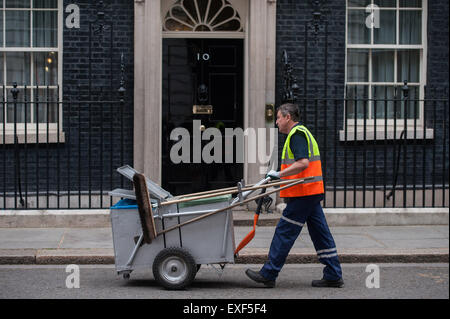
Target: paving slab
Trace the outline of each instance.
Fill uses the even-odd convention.
[[[341,233],[337,234],[333,232],[333,228],[331,228],[332,233],[338,248],[350,247],[357,248],[382,248],[387,246],[371,238],[362,232],[354,234]],[[248,245],[248,247],[257,248],[269,247],[275,231],[275,227],[267,227],[261,228],[262,227],[256,229],[254,238]],[[299,248],[308,247],[312,248],[314,247],[309,234],[304,228],[294,244],[293,248]],[[247,227],[235,227],[235,236],[237,243],[253,228]]]
[[[12,248],[16,249],[39,248],[45,247],[46,248],[57,248],[66,229],[60,228],[0,228],[0,249],[10,249]]]
[[[408,249],[410,248],[414,249],[419,248],[445,248],[449,246],[448,239],[425,239],[427,240],[419,239],[397,239],[395,240],[384,240],[387,246],[391,248],[399,248]]]
[[[68,264],[72,263],[87,264],[95,264],[114,263],[114,255],[111,228],[20,228],[0,229],[0,263],[23,264],[35,263],[40,264]],[[449,247],[448,230],[443,226],[365,226],[361,227],[330,227],[332,233],[335,240],[341,262],[448,262],[448,253]],[[265,262],[275,229],[274,225],[265,227],[257,227],[254,239],[241,251],[240,256],[236,259],[237,263]],[[318,262],[316,254],[306,226],[292,248],[287,263],[295,263]],[[233,227],[237,244],[253,227]]]
[[[58,248],[64,248],[62,249],[73,248],[112,248],[113,246],[112,233],[111,228],[90,228],[86,229],[82,228],[73,228],[69,229],[66,229],[63,237]]]
[[[444,248],[449,246],[448,233],[445,226],[403,226],[399,227],[391,226],[366,226],[364,227],[330,227],[338,248],[390,248]],[[0,249],[19,249],[60,248],[64,249],[73,248],[113,248],[111,228],[18,228],[0,229]],[[264,247],[269,247],[275,230],[273,226],[257,227],[254,239],[247,246],[257,248]],[[295,244],[299,247],[313,247],[307,228],[305,226]],[[240,241],[253,228],[246,226],[234,228],[236,242]]]

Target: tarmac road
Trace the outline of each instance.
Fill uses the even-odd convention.
[[[80,288],[66,288],[66,278],[74,272],[66,272],[66,265],[0,265],[0,299],[29,298],[33,299],[48,298],[88,298],[116,298],[123,299],[132,298],[169,299],[173,298],[182,299],[285,299],[289,298],[296,299],[337,299],[395,299],[400,298],[449,299],[449,263],[438,264],[379,264],[379,288],[366,288],[367,276],[374,276],[374,271],[366,272],[367,264],[343,264],[345,288],[311,288],[311,280],[321,278],[323,265],[313,264],[286,264],[278,278],[276,288],[272,289],[263,288],[246,277],[244,273],[246,268],[259,269],[262,265],[227,265],[221,276],[210,266],[202,266],[194,282],[186,291],[168,291],[159,287],[154,280],[151,270],[137,270],[132,273],[130,280],[125,280],[115,272],[114,265],[80,265]]]

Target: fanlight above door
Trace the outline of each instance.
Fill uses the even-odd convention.
[[[242,32],[243,30],[241,19],[238,13],[227,0],[178,0],[168,11],[164,19],[163,28],[164,31],[231,31]]]

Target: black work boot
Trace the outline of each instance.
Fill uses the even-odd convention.
[[[265,278],[258,272],[254,271],[250,269],[247,269],[245,273],[249,278],[258,283],[262,283],[263,284],[267,287],[271,288],[275,287],[275,280],[269,280]]]
[[[312,282],[312,286],[315,287],[327,287],[340,288],[344,287],[344,282],[342,278],[338,279],[340,280],[327,280],[323,279],[319,280],[313,280]]]

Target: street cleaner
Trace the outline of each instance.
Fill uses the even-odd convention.
[[[293,186],[280,191],[280,197],[284,198],[287,204],[276,227],[270,248],[267,261],[258,272],[247,268],[246,275],[255,282],[263,284],[267,287],[275,287],[275,282],[295,241],[306,223],[319,260],[325,266],[322,279],[312,281],[312,287],[336,287],[340,288],[344,286],[341,266],[339,261],[335,243],[329,228],[320,203],[324,198],[324,189],[319,149],[316,141],[308,129],[304,126],[299,124],[299,111],[296,105],[288,103],[280,106],[277,111],[277,123],[280,133],[288,134],[283,148],[281,162],[281,171],[271,171],[266,175],[273,180],[280,179],[286,180],[310,177],[315,177],[304,183]]]

